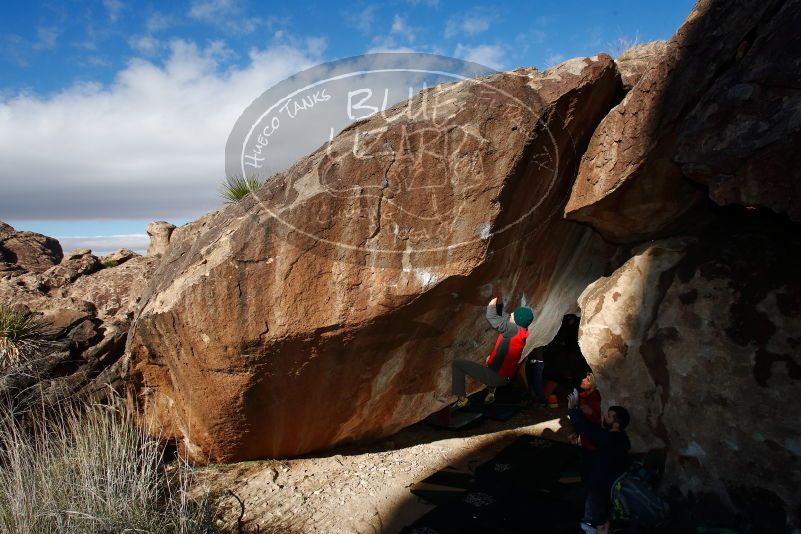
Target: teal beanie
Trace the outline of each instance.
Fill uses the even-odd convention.
[[[534,318],[533,312],[530,308],[526,307],[517,307],[513,313],[515,324],[524,328],[528,328],[529,325],[533,322]]]

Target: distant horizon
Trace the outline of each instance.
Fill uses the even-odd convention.
[[[42,3],[4,5],[0,25],[0,219],[20,230],[35,231],[79,248],[91,243],[112,250],[146,239],[145,226],[156,219],[182,225],[224,205],[217,188],[224,177],[225,141],[240,113],[265,90],[301,70],[333,59],[375,52],[426,52],[467,59],[501,71],[529,65],[543,69],[568,59],[615,52],[630,44],[670,38],[695,4],[689,0],[654,5],[628,0],[605,5],[588,4],[575,0],[494,4],[474,1],[454,4],[432,0],[397,0],[385,3],[323,5],[308,3],[305,9],[261,5],[249,0],[185,0],[156,8],[120,1],[95,0],[79,6]]]

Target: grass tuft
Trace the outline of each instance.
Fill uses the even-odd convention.
[[[607,47],[610,50],[612,57],[619,61],[630,59],[630,55],[626,53],[639,44],[640,44],[640,37],[638,31],[633,38],[627,35],[620,36],[613,42],[608,44]]]
[[[265,183],[256,176],[245,177],[245,176],[234,175],[226,178],[224,182],[220,185],[220,194],[227,203],[232,203],[240,200],[250,193],[256,191]]]
[[[47,344],[46,336],[48,332],[48,325],[31,312],[19,310],[7,305],[0,304],[0,371],[24,362],[31,358],[34,354],[42,350]]]
[[[116,401],[109,405],[93,405],[84,410],[65,408],[36,419],[31,426],[24,425],[12,415],[13,409],[5,409],[0,417],[0,532],[52,533],[65,532],[80,534],[107,532],[148,532],[152,534],[202,534],[214,532],[212,507],[207,494],[198,499],[190,498],[189,491],[194,482],[192,467],[179,460],[165,468],[165,449],[154,439],[144,433],[121,402]]]

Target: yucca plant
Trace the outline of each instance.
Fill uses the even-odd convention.
[[[241,199],[250,193],[256,191],[265,183],[256,176],[247,176],[234,175],[226,178],[224,182],[220,185],[220,194],[227,203],[232,203]]]
[[[23,311],[0,303],[0,371],[31,358],[34,354],[44,349],[47,344],[46,336],[48,329],[47,324],[29,311]]]

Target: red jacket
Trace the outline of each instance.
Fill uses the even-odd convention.
[[[510,378],[515,375],[525,346],[528,334],[528,330],[517,325],[505,319],[502,315],[498,313],[495,305],[489,305],[487,309],[487,318],[491,325],[500,332],[493,349],[486,361],[487,366],[504,378]]]
[[[589,422],[601,427],[601,395],[597,388],[590,392],[582,391],[579,394],[579,406],[582,408],[586,407],[589,408],[589,413],[582,411]],[[593,450],[597,447],[590,439],[585,436],[581,436],[581,446],[586,449]]]

